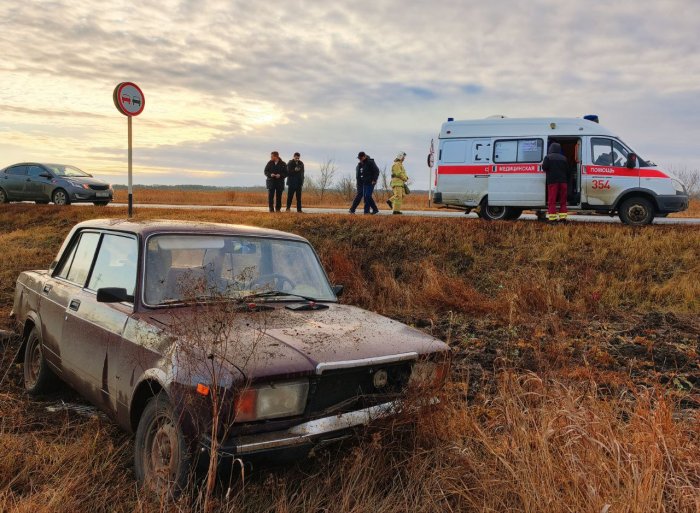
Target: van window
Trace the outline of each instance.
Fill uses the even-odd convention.
[[[463,163],[466,161],[467,145],[467,141],[463,140],[456,140],[452,141],[444,141],[441,153],[441,162],[446,163]]]
[[[544,143],[542,139],[521,139],[519,140],[506,140],[496,141],[494,148],[494,157],[493,161],[497,163],[527,163],[542,162]]]
[[[628,152],[619,142],[612,139],[604,138],[591,138],[592,159],[593,165],[610,166],[616,166],[618,167],[625,166]]]

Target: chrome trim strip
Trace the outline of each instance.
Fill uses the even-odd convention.
[[[328,370],[351,368],[352,367],[360,367],[372,365],[380,365],[402,361],[411,360],[417,360],[418,356],[418,352],[410,352],[398,354],[371,358],[333,362],[322,362],[316,365],[316,374],[319,375]]]
[[[347,429],[357,426],[366,424],[375,419],[390,415],[395,412],[399,405],[399,401],[392,401],[360,410],[318,419],[297,425],[283,432],[276,432],[245,436],[238,439],[235,448],[235,454],[239,455],[279,448],[291,447],[311,442],[314,437]]]

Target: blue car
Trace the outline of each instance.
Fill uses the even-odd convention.
[[[47,204],[51,202],[57,205],[66,205],[76,202],[90,202],[100,206],[107,205],[113,198],[113,190],[110,184],[94,178],[89,174],[74,166],[60,164],[32,163],[19,163],[0,170],[0,203],[6,203],[12,201],[34,201],[39,204]]]

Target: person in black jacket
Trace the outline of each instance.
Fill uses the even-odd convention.
[[[282,194],[285,186],[285,178],[287,175],[287,165],[279,158],[279,154],[276,150],[271,153],[271,159],[265,167],[264,173],[267,178],[266,183],[268,191],[269,212],[281,211]]]
[[[287,193],[286,212],[290,211],[290,209],[293,197],[296,195],[296,206],[297,212],[302,212],[302,202],[301,198],[304,179],[304,163],[300,159],[300,152],[295,152],[292,160],[287,163],[287,172],[288,170],[287,183],[288,189]]]
[[[567,206],[567,197],[569,166],[567,159],[562,153],[560,143],[553,142],[549,147],[549,151],[543,162],[542,168],[546,175],[548,213],[547,217],[549,221],[566,220],[568,215]],[[559,211],[557,214],[557,200],[559,203]]]
[[[372,197],[374,188],[379,178],[379,170],[374,160],[368,156],[365,152],[361,151],[358,155],[359,162],[356,168],[357,193],[348,212],[354,214],[360,200],[364,199],[364,214],[377,214],[379,210]]]

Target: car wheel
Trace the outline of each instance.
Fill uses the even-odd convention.
[[[136,433],[134,454],[135,460],[135,473],[138,481],[144,485],[159,492],[167,492],[175,497],[185,488],[191,468],[191,459],[185,439],[167,395],[162,392],[150,399],[146,406],[140,419]]]
[[[6,193],[3,189],[0,188],[0,204],[4,203],[8,203],[9,201],[8,197]]]
[[[49,367],[45,359],[40,335],[37,329],[33,328],[26,342],[23,366],[23,375],[25,388],[30,395],[38,395],[46,393],[54,389],[58,379]]]
[[[96,206],[104,206],[108,205],[109,202],[107,201],[97,201],[92,203]]]
[[[52,196],[52,200],[55,205],[62,206],[70,204],[70,200],[68,195],[66,191],[62,189],[56,189]]]
[[[653,204],[647,199],[643,197],[633,197],[624,200],[619,209],[619,216],[623,223],[633,226],[643,226],[649,224],[653,221],[655,214],[655,210]]]

